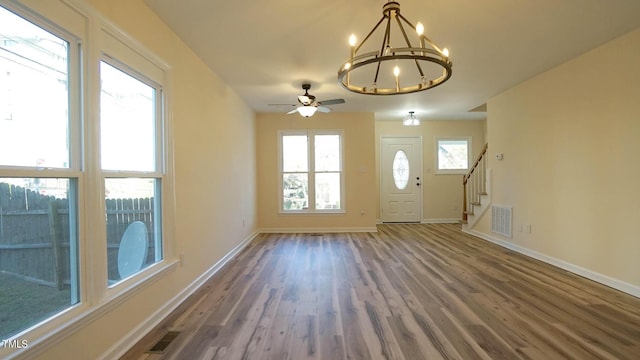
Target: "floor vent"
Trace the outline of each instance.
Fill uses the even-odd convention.
[[[154,345],[145,353],[155,353],[153,354],[163,353],[174,339],[181,333],[177,331],[169,331]]]
[[[492,219],[491,232],[510,238],[512,237],[512,208],[498,205],[492,205],[491,208],[492,215]]]

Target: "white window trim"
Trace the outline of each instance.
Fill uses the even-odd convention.
[[[95,92],[90,94],[98,105],[100,101],[99,67],[100,61],[104,61],[152,87],[156,90],[156,110],[160,115],[156,121],[157,145],[155,150],[156,162],[156,170],[148,172],[130,171],[113,171],[100,169],[100,150],[98,145],[92,163],[97,167],[95,171],[100,182],[94,183],[94,193],[101,193],[101,209],[100,218],[94,220],[101,228],[106,229],[106,222],[103,210],[105,206],[104,183],[105,178],[130,177],[159,179],[161,183],[161,207],[160,211],[163,259],[155,263],[132,276],[109,287],[107,278],[106,233],[102,233],[97,241],[104,245],[99,251],[101,260],[93,259],[100,267],[101,278],[96,277],[95,296],[103,300],[120,298],[124,293],[135,291],[148,279],[152,279],[177,262],[174,248],[173,233],[174,206],[173,201],[174,196],[173,163],[173,139],[168,129],[172,129],[170,113],[168,85],[171,77],[171,68],[167,63],[130,36],[112,24],[99,14],[91,11],[92,15],[100,19],[94,38],[99,38],[89,59],[97,83],[91,85]],[[87,136],[93,136],[93,142],[99,145],[100,113],[95,105],[90,126],[97,127]]]
[[[435,174],[440,175],[452,175],[467,174],[473,158],[472,137],[468,136],[452,136],[450,137],[434,137],[435,147],[435,157],[434,161],[435,167]],[[439,158],[439,145],[440,141],[466,141],[468,146],[467,157],[467,165],[465,169],[440,169]]]
[[[279,214],[284,215],[294,214],[298,215],[311,214],[346,214],[345,193],[344,154],[344,130],[318,129],[309,129],[307,130],[282,130],[278,131],[278,198]],[[293,135],[303,135],[307,136],[308,144],[307,160],[309,168],[307,172],[308,176],[309,195],[309,207],[304,210],[284,210],[283,193],[283,146],[282,142],[283,136],[290,136]],[[339,150],[340,162],[340,184],[341,188],[340,195],[340,209],[315,209],[315,154],[314,135],[339,135],[340,139],[340,146]]]

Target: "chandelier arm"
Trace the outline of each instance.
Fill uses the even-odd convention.
[[[426,42],[440,53],[442,53],[442,49],[441,49],[432,41],[425,35],[422,35],[422,36]]]
[[[403,26],[402,27],[401,19],[405,21],[410,27],[414,28],[414,26],[405,18],[400,14],[397,14],[396,20],[404,38],[408,48],[412,48],[414,46],[412,46],[405,30]],[[422,68],[417,60],[414,60],[416,66],[421,77],[425,76],[423,71]],[[413,52],[411,52],[411,54],[416,54]]]
[[[371,36],[374,33],[384,20],[385,18],[385,16],[383,16],[374,27],[362,41],[355,49],[354,53],[357,53],[364,44]]]
[[[385,33],[384,35],[382,44],[378,57],[381,57],[385,55],[384,52],[385,48],[390,45],[389,41],[390,37],[390,33],[391,17],[387,17],[387,23]],[[378,80],[381,63],[381,61],[377,61],[376,71],[373,83],[376,84]]]
[[[424,34],[420,36],[430,45],[439,52],[442,53],[442,50],[431,40],[425,35]],[[399,17],[403,20],[410,26],[415,29],[415,26],[407,19],[401,14],[398,14]],[[408,41],[407,44],[409,44]],[[408,46],[411,47],[411,45]]]

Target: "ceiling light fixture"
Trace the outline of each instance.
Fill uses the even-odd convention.
[[[317,107],[315,106],[308,105],[306,106],[300,106],[296,109],[302,117],[311,117],[317,111]]]
[[[419,22],[415,26],[400,13],[400,4],[395,1],[389,1],[383,7],[383,16],[360,44],[356,45],[357,41],[356,36],[352,34],[349,39],[350,49],[350,57],[338,70],[338,81],[345,89],[357,93],[375,95],[392,95],[412,93],[429,89],[439,85],[448,80],[452,74],[452,63],[449,57],[449,52],[446,48],[441,49],[424,34],[424,25]],[[367,42],[386,20],[386,24],[382,39],[382,44],[378,47]],[[418,42],[419,46],[415,47],[404,27],[403,22],[415,31],[414,42]],[[404,42],[403,47],[395,47],[391,46],[392,41],[399,43]],[[398,27],[399,31],[392,32],[392,28]],[[368,48],[363,48],[366,42]],[[366,68],[372,69],[367,73]]]
[[[403,125],[406,126],[416,126],[420,125],[420,120],[414,116],[414,111],[410,111],[408,116],[407,117],[403,119]]]

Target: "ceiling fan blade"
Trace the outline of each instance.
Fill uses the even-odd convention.
[[[287,103],[273,103],[269,104],[266,105],[270,106],[285,107],[293,107],[297,106],[295,104]]]
[[[324,105],[332,105],[345,103],[345,100],[343,99],[329,99],[331,100],[326,100],[320,101],[317,103]]]
[[[297,112],[297,109],[294,109],[290,111],[285,114],[293,114]]]
[[[323,106],[317,106],[317,111],[325,113],[327,113],[331,111],[331,109]]]

